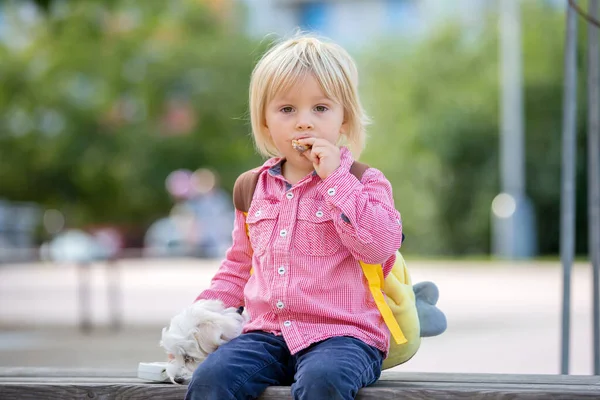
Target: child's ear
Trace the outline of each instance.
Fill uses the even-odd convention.
[[[340,129],[340,131],[341,135],[346,137],[347,138],[348,131],[349,125],[348,121],[344,121],[341,126]]]
[[[344,108],[344,112],[342,124],[341,123],[340,133],[345,136],[348,134],[349,130],[349,128],[350,120],[348,111]]]
[[[346,146],[348,143],[348,137],[347,132],[343,126],[340,129],[340,135],[338,138],[336,146]]]

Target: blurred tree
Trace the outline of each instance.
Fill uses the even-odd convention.
[[[39,6],[42,10],[47,11],[51,8],[50,7],[51,3],[55,0],[35,0],[34,3]]]
[[[181,0],[173,3],[155,0],[71,1],[57,0],[48,3],[47,11],[18,31],[19,36],[0,43],[0,175],[0,198],[35,201],[65,211],[69,226],[108,222],[144,226],[168,211],[170,202],[164,186],[165,177],[174,169],[207,166],[219,171],[225,188],[230,189],[239,172],[261,162],[254,153],[247,116],[247,87],[251,70],[264,48],[241,35],[237,15],[226,8],[211,9],[212,1]],[[490,245],[490,203],[499,190],[498,145],[498,55],[496,18],[492,15],[480,31],[468,31],[450,24],[422,42],[402,43],[396,38],[381,42],[360,56],[363,100],[375,120],[363,159],[384,171],[391,180],[407,236],[405,251],[424,254],[456,255],[488,253]],[[523,29],[525,86],[527,190],[536,206],[540,252],[558,254],[564,22],[562,10],[524,1]],[[585,93],[580,89],[580,119],[578,165],[577,251],[584,252],[587,244],[587,218],[585,188]],[[580,68],[584,69],[584,32],[581,28]],[[19,16],[7,10],[5,21]],[[583,86],[585,74],[578,74]]]
[[[458,26],[446,26],[420,44],[385,42],[364,55],[362,89],[366,106],[373,116],[374,124],[370,129],[371,138],[363,159],[381,168],[391,180],[398,208],[401,212],[407,237],[406,250],[423,254],[463,255],[468,254],[488,254],[490,249],[491,202],[499,190],[499,78],[497,16],[492,15],[480,31],[466,31]],[[559,229],[564,21],[563,11],[535,3],[523,3],[523,26],[526,157],[526,190],[533,200],[536,211],[540,253],[545,254],[558,254]],[[585,95],[580,92],[579,106],[580,118],[578,162],[577,213],[578,252],[584,252],[587,246],[587,214],[585,202]],[[582,34],[580,56],[584,54],[585,41]],[[581,58],[579,65],[582,71],[586,66]],[[583,71],[579,75],[582,85],[585,78]]]
[[[168,212],[170,201],[165,189],[165,178],[173,169],[207,166],[219,171],[225,188],[230,188],[238,173],[257,164],[260,158],[254,154],[249,125],[246,121],[249,76],[255,60],[261,52],[260,45],[249,40],[239,30],[235,14],[217,14],[202,2],[189,0],[173,2],[121,0],[106,3],[98,1],[55,1],[35,21],[18,32],[27,36],[26,46],[12,46],[10,36],[5,43],[0,42],[0,139],[0,197],[38,202],[65,211],[68,225],[77,226],[92,223],[115,223],[147,226],[153,219]],[[9,3],[5,19],[19,17]]]

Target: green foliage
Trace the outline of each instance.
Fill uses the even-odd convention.
[[[208,166],[218,171],[226,188],[230,189],[238,173],[261,162],[253,150],[247,115],[248,82],[251,70],[264,48],[237,31],[237,19],[227,19],[196,1],[123,0],[42,3],[47,5],[39,20],[26,29],[27,44],[23,46],[0,45],[0,197],[22,201],[33,201],[65,211],[70,225],[98,223],[131,224],[142,228],[169,210],[170,201],[164,187],[165,178],[174,169]],[[405,251],[431,255],[486,254],[490,247],[490,204],[499,191],[499,124],[498,45],[496,16],[491,16],[480,32],[467,31],[449,24],[422,42],[400,44],[397,39],[382,41],[360,57],[363,100],[374,121],[363,160],[383,170],[392,182],[397,205],[402,214],[407,239]],[[523,30],[527,192],[535,205],[540,253],[557,254],[559,233],[564,14],[532,2],[523,2]],[[587,239],[584,64],[585,29],[581,29],[580,67],[577,237],[578,252],[585,251]]]
[[[259,160],[253,151],[249,125],[246,121],[248,78],[261,48],[236,30],[236,22],[202,6],[202,2],[188,0],[174,2],[125,0],[116,2],[59,2],[26,30],[30,42],[24,47],[0,47],[0,153],[0,196],[18,201],[34,201],[63,210],[70,225],[105,223],[146,225],[158,215],[168,212],[170,201],[164,187],[165,178],[173,169],[209,166],[219,171],[224,185],[229,188],[241,169],[254,166]],[[9,7],[6,18],[12,15]]]
[[[364,56],[362,91],[366,105],[376,123],[370,128],[371,138],[363,159],[383,170],[392,182],[397,205],[402,214],[407,239],[406,250],[423,254],[484,254],[490,251],[491,203],[500,190],[499,175],[499,72],[497,22],[494,15],[480,33],[466,32],[455,26],[447,26],[419,45],[387,43]],[[526,191],[533,201],[536,212],[540,252],[545,254],[558,252],[559,228],[563,59],[564,25],[563,14],[528,2],[523,11],[523,42],[526,150]],[[585,199],[585,134],[582,126],[579,133],[578,176],[578,199]],[[578,240],[580,252],[585,249],[586,215],[585,202],[578,201]],[[585,111],[585,97],[580,95],[579,106],[581,117]],[[583,64],[580,59],[580,78],[584,79]],[[584,40],[580,40],[582,55]]]

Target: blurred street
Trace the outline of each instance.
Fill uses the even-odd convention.
[[[201,290],[207,287],[218,265],[216,261],[193,259],[155,259],[151,260],[126,260],[119,263],[123,328],[116,333],[109,329],[110,314],[107,299],[106,272],[103,264],[94,265],[91,270],[92,280],[91,301],[93,330],[87,335],[78,330],[78,275],[75,266],[46,264],[20,264],[0,266],[0,366],[49,366],[136,369],[139,361],[161,361],[165,355],[158,345],[162,327],[168,325],[170,318],[194,299]],[[441,336],[425,339],[419,352],[412,360],[396,369],[407,371],[517,373],[556,374],[560,369],[560,337],[562,274],[559,262],[413,261],[409,262],[414,282],[430,280],[439,285],[441,296],[438,305],[448,316],[448,331]],[[591,309],[591,273],[588,264],[577,264],[573,272],[572,303],[571,374],[592,374]]]

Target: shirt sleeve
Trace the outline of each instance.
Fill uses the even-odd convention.
[[[335,172],[321,182],[318,189],[323,195],[331,211],[336,229],[343,243],[357,259],[370,264],[380,264],[391,258],[400,247],[402,242],[402,223],[400,213],[395,209],[391,185],[382,172],[374,168],[370,168],[364,173],[361,182],[345,168],[338,168]]]
[[[220,300],[224,303],[225,307],[238,307],[244,305],[244,288],[250,276],[250,272],[252,265],[252,249],[246,231],[245,215],[240,210],[235,210],[234,228],[232,234],[232,246],[227,250],[226,255],[214,277],[213,277],[209,288],[201,292],[196,301],[202,299]]]

